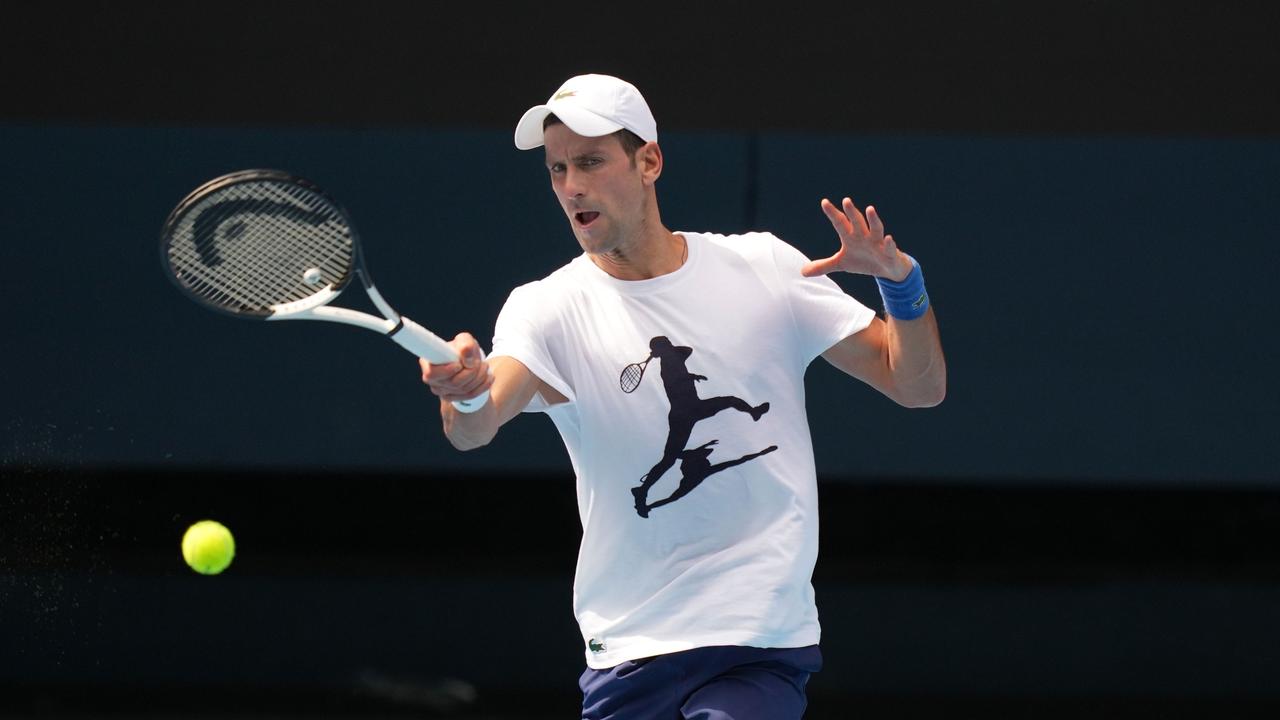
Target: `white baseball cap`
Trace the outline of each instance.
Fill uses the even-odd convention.
[[[568,127],[577,134],[588,137],[607,135],[622,129],[631,131],[645,141],[657,141],[656,121],[642,95],[632,84],[612,76],[596,74],[587,74],[570,78],[543,104],[530,108],[519,121],[515,133],[515,145],[522,150],[534,149],[544,144],[543,124],[547,115],[554,114]]]

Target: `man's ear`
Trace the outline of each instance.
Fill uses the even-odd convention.
[[[653,185],[661,174],[663,163],[662,151],[656,142],[650,141],[636,151],[637,163],[641,170],[643,180],[646,185]]]

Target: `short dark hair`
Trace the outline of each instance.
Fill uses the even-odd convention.
[[[634,160],[635,152],[646,144],[647,142],[631,131],[626,129],[621,129],[611,135],[617,137],[625,153]],[[563,124],[563,121],[554,114],[550,114],[544,119],[543,126],[544,132],[547,127],[557,124]]]

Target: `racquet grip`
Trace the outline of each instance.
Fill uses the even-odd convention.
[[[444,340],[432,332],[406,317],[400,317],[402,327],[395,332],[389,335],[392,340],[414,354],[425,359],[434,364],[441,364],[455,361],[459,358],[457,352]]]
[[[395,342],[416,355],[434,364],[442,364],[458,360],[458,354],[446,341],[407,317],[401,317],[402,328],[388,336]],[[485,406],[490,392],[487,390],[478,396],[464,401],[453,401],[454,407],[461,412],[468,413],[474,412]]]

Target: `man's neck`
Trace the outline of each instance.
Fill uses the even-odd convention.
[[[674,272],[682,266],[687,258],[688,248],[686,239],[682,236],[671,232],[664,227],[659,226],[660,232],[632,246],[631,252],[618,250],[610,253],[588,254],[589,259],[606,273],[620,280],[646,280]]]

